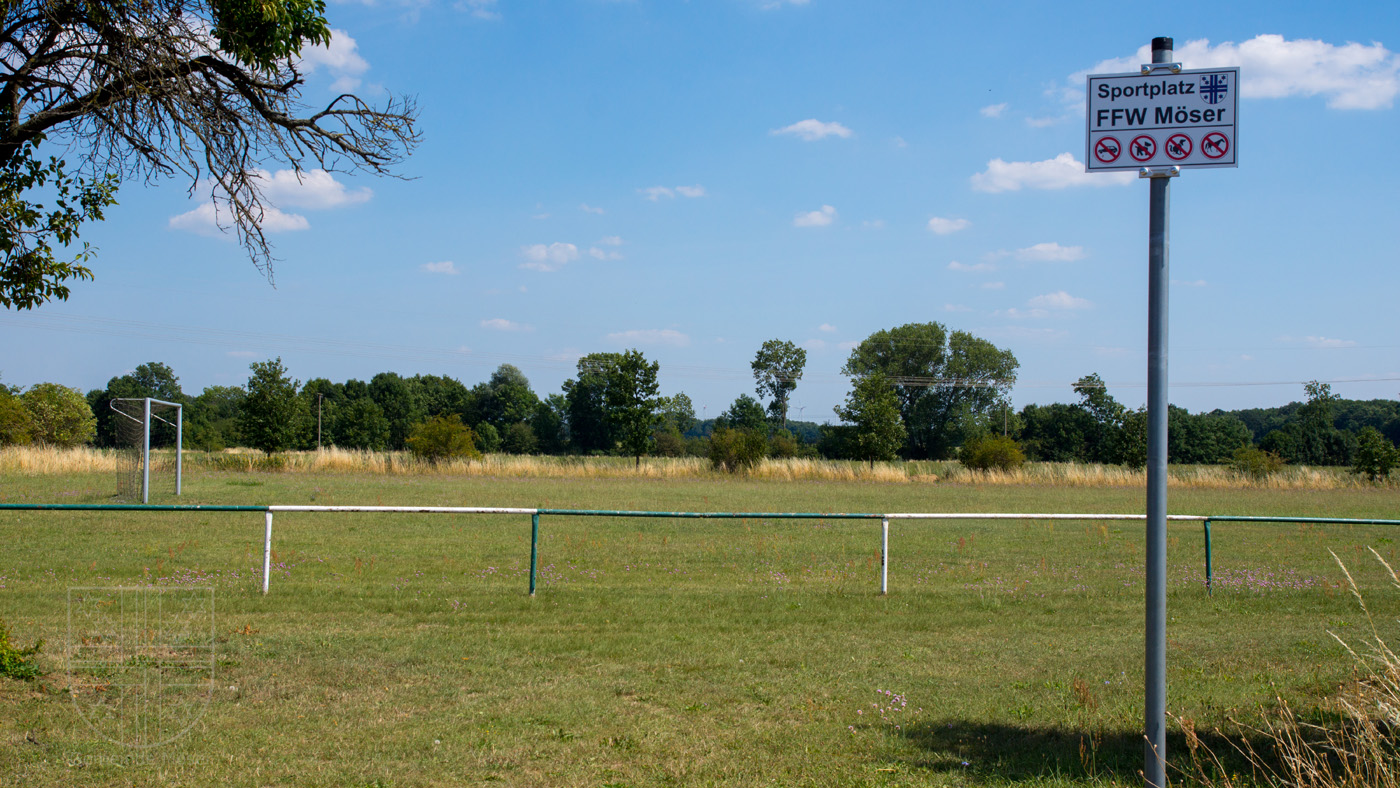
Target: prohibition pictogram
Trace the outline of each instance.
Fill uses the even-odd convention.
[[[1177,133],[1168,138],[1165,144],[1165,153],[1173,160],[1180,161],[1188,157],[1193,149],[1193,143],[1190,137],[1185,134]]]
[[[1152,159],[1156,152],[1156,142],[1153,137],[1146,135],[1140,135],[1132,140],[1129,147],[1129,153],[1136,160],[1140,162],[1145,162]]]
[[[1109,164],[1115,161],[1120,157],[1122,150],[1121,144],[1115,137],[1109,136],[1104,136],[1096,143],[1094,152],[1097,160],[1105,164]]]
[[[1230,145],[1228,137],[1219,131],[1206,134],[1201,141],[1201,152],[1206,156],[1212,159],[1218,159],[1222,157],[1229,151]]]

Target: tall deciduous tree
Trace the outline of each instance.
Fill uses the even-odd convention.
[[[299,382],[289,377],[280,357],[274,360],[251,363],[250,368],[252,373],[246,385],[247,395],[242,403],[239,415],[239,426],[244,442],[250,446],[271,454],[292,448],[300,439],[305,428],[305,404],[298,396]]]
[[[606,452],[614,450],[617,441],[612,424],[608,417],[608,407],[606,399],[609,380],[608,371],[620,360],[620,355],[615,353],[593,353],[580,358],[577,363],[578,377],[565,382],[563,386],[567,412],[567,427],[571,443],[576,451],[586,453],[598,451]]]
[[[118,433],[117,422],[124,417],[111,410],[110,403],[115,398],[150,398],[183,404],[184,398],[178,378],[170,367],[164,363],[152,361],[138,366],[130,373],[110,379],[105,390],[90,403],[96,420],[96,439],[99,446],[109,447],[117,445]],[[175,427],[156,421],[152,426],[152,443],[157,446],[174,445],[176,431]]]
[[[608,374],[606,401],[609,419],[613,424],[622,447],[627,454],[634,456],[639,468],[641,456],[649,452],[653,442],[653,431],[659,420],[657,412],[659,386],[658,382],[659,362],[647,362],[641,351],[629,350],[620,355]]]
[[[844,405],[834,408],[840,418],[854,426],[855,432],[852,449],[857,458],[868,460],[873,468],[874,461],[893,459],[906,438],[906,431],[900,415],[899,400],[891,380],[878,370],[857,379]]]
[[[11,0],[0,6],[0,251],[0,305],[24,310],[69,295],[65,280],[91,277],[86,248],[71,260],[56,259],[52,246],[73,244],[83,221],[99,220],[123,178],[153,180],[176,173],[189,177],[193,189],[208,184],[222,222],[234,228],[257,266],[271,278],[273,261],[261,224],[267,209],[265,164],[282,162],[300,174],[311,169],[388,173],[418,142],[413,101],[389,99],[382,110],[351,94],[341,94],[323,108],[304,105],[299,55],[304,47],[329,45],[332,34],[321,0]],[[45,139],[74,159],[71,163],[38,155]],[[57,198],[53,211],[32,201],[40,188]]]
[[[950,333],[938,322],[905,325],[873,334],[853,350],[842,372],[859,380],[878,372],[893,385],[906,434],[904,453],[911,458],[940,458],[948,456],[960,441],[966,420],[998,413],[1014,382],[1019,364],[1011,352],[961,330]]]
[[[756,389],[760,397],[772,398],[767,407],[770,418],[781,427],[786,425],[790,395],[801,379],[807,358],[806,350],[788,341],[772,339],[764,342],[751,365],[757,385]]]

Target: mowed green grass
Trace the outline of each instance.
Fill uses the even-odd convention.
[[[276,568],[269,597],[259,594],[263,523],[260,513],[0,513],[0,613],[21,646],[44,638],[45,686],[0,681],[0,785],[511,785],[542,786],[765,785],[1135,785],[1142,760],[1143,527],[1133,522],[893,522],[889,597],[879,596],[879,521],[695,520],[543,517],[538,594],[528,598],[529,516],[285,514],[275,516]],[[1360,642],[1371,630],[1328,550],[1346,559],[1383,631],[1392,630],[1400,601],[1367,546],[1393,561],[1395,532],[1384,527],[1217,523],[1214,529],[1217,592],[1205,595],[1200,525],[1169,525],[1169,708],[1203,728],[1253,718],[1279,695],[1306,714],[1353,673],[1352,660],[1328,632]],[[340,475],[204,474],[187,480],[183,503],[396,504],[717,511],[986,511],[1141,512],[1142,490],[960,485],[444,478]],[[144,585],[214,588],[215,690],[197,723],[172,743],[138,751],[105,740],[86,724],[65,692],[69,588]],[[1396,491],[1186,490],[1170,493],[1173,513],[1400,517]],[[5,479],[0,501],[106,501],[114,482],[96,474]],[[1185,766],[1185,748],[1173,737],[1172,765]]]

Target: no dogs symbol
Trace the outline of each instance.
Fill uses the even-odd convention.
[[[1137,162],[1145,162],[1151,159],[1156,153],[1156,143],[1155,139],[1147,135],[1142,135],[1133,139],[1129,146],[1129,153]]]
[[[1095,156],[1098,161],[1105,164],[1110,164],[1117,160],[1121,155],[1122,149],[1120,142],[1115,137],[1109,136],[1104,136],[1096,143],[1094,151]]]

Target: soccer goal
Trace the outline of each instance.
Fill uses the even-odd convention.
[[[134,500],[139,490],[141,504],[149,503],[152,486],[152,470],[156,471],[156,484],[165,489],[169,484],[170,471],[173,464],[173,494],[180,496],[182,479],[183,405],[150,398],[117,398],[110,401],[110,407],[120,416],[115,420],[118,451],[117,476],[118,497]],[[160,456],[153,457],[152,448],[173,447],[173,463]]]

